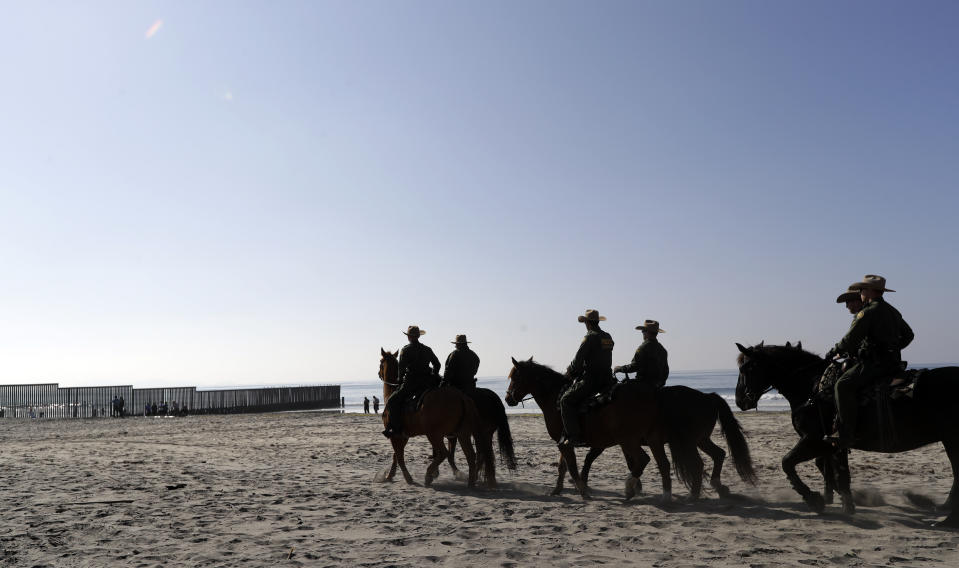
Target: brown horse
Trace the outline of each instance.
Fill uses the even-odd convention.
[[[459,440],[468,461],[468,486],[475,486],[477,475],[476,453],[470,437],[479,429],[480,419],[473,401],[457,389],[450,387],[443,387],[426,392],[415,411],[405,413],[400,426],[407,437],[392,437],[393,461],[386,480],[392,480],[398,465],[408,483],[412,484],[413,480],[405,464],[404,450],[410,436],[426,435],[433,449],[432,460],[426,471],[424,485],[429,486],[438,475],[439,466],[448,455],[443,440],[448,436],[454,436]],[[398,367],[397,354],[381,349],[379,377],[383,382],[383,396],[386,401],[397,388]],[[492,448],[483,446],[480,450],[487,455],[492,455]],[[386,409],[382,416],[385,425],[390,418]],[[476,443],[484,444],[481,436]]]
[[[670,463],[665,452],[667,433],[666,422],[660,414],[654,389],[636,383],[621,385],[612,400],[595,411],[587,413],[583,421],[584,438],[589,448],[607,448],[618,444],[623,451],[631,476],[626,482],[625,495],[627,500],[635,495],[641,473],[649,459],[642,447],[645,443],[650,447],[661,475],[664,499],[671,499]],[[506,399],[507,404],[515,406],[528,395],[532,396],[542,410],[549,436],[555,441],[562,435],[563,425],[557,403],[558,396],[569,383],[564,375],[533,361],[517,361],[514,357]],[[697,497],[702,487],[703,465],[694,441],[678,440],[670,444],[678,478],[690,489],[693,497]],[[572,447],[562,445],[558,479],[552,494],[557,495],[562,491],[564,477],[567,471],[584,499],[589,497],[587,487],[577,469],[575,453]]]

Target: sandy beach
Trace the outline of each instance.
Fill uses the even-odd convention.
[[[612,448],[595,462],[590,481],[594,499],[584,503],[568,483],[563,496],[547,496],[555,479],[557,451],[547,439],[541,416],[510,416],[519,467],[514,474],[499,468],[500,489],[469,489],[444,466],[432,488],[376,480],[390,462],[391,451],[378,416],[316,412],[249,415],[83,420],[5,420],[0,422],[2,499],[0,545],[2,566],[387,566],[462,565],[487,566],[629,564],[648,566],[944,566],[959,563],[959,533],[929,528],[930,523],[944,517],[930,506],[945,499],[951,480],[948,462],[940,444],[897,456],[855,452],[850,459],[859,508],[855,517],[842,515],[838,502],[821,515],[809,511],[787,483],[778,463],[795,440],[786,413],[737,413],[746,428],[759,477],[758,487],[745,486],[727,463],[724,478],[735,497],[720,500],[708,487],[699,502],[685,502],[686,489],[674,482],[675,501],[663,504],[658,472],[652,464],[643,475],[644,493],[626,503],[622,497],[626,470],[621,453]],[[424,438],[416,438],[409,445],[406,459],[416,480],[421,483],[430,450]],[[813,487],[822,488],[811,463],[800,471]]]

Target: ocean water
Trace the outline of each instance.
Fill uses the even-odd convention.
[[[737,370],[708,370],[706,371],[671,371],[666,385],[684,385],[708,393],[716,393],[723,397],[734,411],[738,411],[735,405],[735,390],[738,374]],[[374,394],[381,399],[381,412],[382,410],[382,383],[377,381],[341,384],[341,396],[345,398],[345,413],[363,413],[363,397],[370,397],[372,413],[372,398]],[[758,411],[777,411],[788,410],[788,403],[782,395],[775,391],[771,391],[760,398]],[[477,380],[478,387],[491,389],[504,399],[509,380],[505,377],[484,377]],[[512,414],[523,413],[541,413],[540,407],[531,399],[516,407],[507,407],[507,412]]]

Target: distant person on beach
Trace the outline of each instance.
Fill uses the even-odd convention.
[[[572,386],[561,396],[559,405],[564,426],[564,433],[558,445],[575,445],[582,442],[579,420],[579,406],[586,398],[602,391],[615,381],[611,369],[611,359],[614,343],[611,335],[599,328],[599,322],[607,319],[594,310],[589,308],[584,315],[578,316],[578,322],[586,324],[587,332],[573,360],[567,369],[566,374],[573,382]]]
[[[368,397],[364,397],[363,407],[364,409],[364,413],[369,413],[370,403],[370,401]]]
[[[847,450],[854,445],[858,415],[858,403],[857,394],[860,389],[883,378],[889,378],[899,370],[902,349],[909,345],[914,337],[913,331],[904,320],[898,310],[884,300],[883,293],[895,291],[885,287],[887,279],[876,275],[866,275],[863,280],[850,286],[850,290],[858,290],[864,306],[856,315],[848,332],[826,355],[826,359],[831,361],[838,354],[857,354],[857,361],[840,376],[835,385],[835,397],[838,414],[838,444],[841,450]]]
[[[406,402],[412,397],[429,386],[434,381],[433,376],[438,375],[441,365],[431,348],[421,343],[419,338],[427,332],[412,324],[404,334],[408,337],[409,343],[401,349],[398,361],[398,379],[400,386],[393,393],[386,402],[386,410],[388,414],[388,424],[383,433],[388,438],[403,436],[400,426]]]
[[[151,403],[151,414],[152,416],[156,416],[158,411],[158,408],[155,402],[153,403]]]
[[[643,324],[634,328],[642,332],[643,342],[637,349],[631,362],[622,366],[618,366],[613,369],[613,374],[636,372],[635,379],[641,383],[657,388],[664,386],[669,374],[667,350],[660,344],[657,337],[659,333],[665,333],[665,330],[661,329],[658,321],[646,319]]]
[[[178,416],[180,411],[178,401],[173,401],[172,406],[172,413],[174,416]]]
[[[377,396],[373,395],[373,403],[374,413],[377,414],[379,409],[380,401]]]
[[[448,356],[445,363],[442,385],[445,384],[459,389],[465,392],[470,392],[476,388],[476,376],[480,362],[478,355],[470,349],[465,334],[456,335],[454,343],[455,349]]]

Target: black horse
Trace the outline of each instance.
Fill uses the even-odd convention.
[[[697,446],[713,458],[713,468],[710,483],[720,496],[727,496],[730,490],[721,482],[720,472],[727,453],[709,439],[718,419],[730,450],[736,470],[744,481],[753,485],[756,479],[744,432],[725,401],[716,394],[707,394],[682,386],[654,389],[634,381],[620,383],[611,401],[581,417],[589,449],[581,475],[575,468],[575,455],[571,448],[563,448],[554,495],[560,494],[567,469],[583,496],[587,497],[588,474],[591,463],[608,447],[620,445],[632,476],[627,479],[625,495],[628,500],[642,489],[640,477],[651,459],[641,446],[650,446],[661,474],[665,500],[671,499],[670,464],[664,452],[664,444],[669,444],[678,478],[690,489],[690,499],[699,498],[703,473],[703,462],[697,451]],[[528,395],[533,397],[542,410],[548,433],[553,440],[559,440],[563,427],[557,400],[570,384],[566,376],[530,359],[526,361],[513,360],[506,400],[513,407]]]
[[[490,471],[486,472],[486,478],[489,486],[496,487],[495,470],[494,463],[491,456],[487,458],[482,452],[482,448],[492,447],[492,436],[496,433],[500,455],[509,471],[515,471],[517,466],[515,458],[513,441],[505,407],[498,394],[488,388],[476,388],[467,393],[475,403],[481,419],[480,429],[474,436],[484,436],[489,442],[478,446],[479,451],[478,462],[483,470],[489,467]],[[454,458],[457,437],[447,437],[449,449],[448,461],[456,477],[461,477],[461,473],[456,466]]]
[[[737,343],[739,371],[736,393],[736,403],[742,411],[755,408],[762,393],[775,389],[789,401],[792,412],[792,422],[801,439],[783,459],[782,466],[793,487],[814,511],[821,512],[825,504],[821,494],[812,491],[795,472],[797,464],[816,458],[825,458],[821,464],[828,488],[833,481],[842,499],[844,510],[852,514],[854,510],[845,455],[823,440],[835,411],[833,402],[813,396],[815,386],[828,364],[826,360],[797,346],[767,346],[762,343],[752,347],[745,347]],[[939,525],[959,528],[959,507],[954,506],[959,498],[959,367],[944,367],[925,371],[916,382],[912,397],[891,401],[884,395],[877,396],[877,402],[860,408],[856,442],[852,448],[873,452],[896,453],[918,448],[938,441],[942,442],[952,467],[953,484],[944,508],[950,509],[950,513]]]

